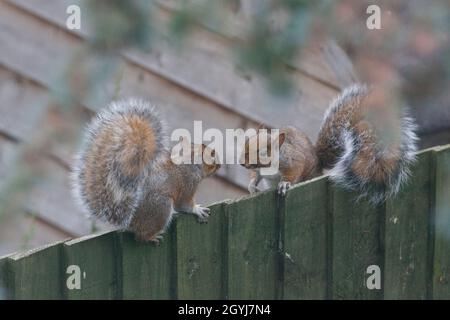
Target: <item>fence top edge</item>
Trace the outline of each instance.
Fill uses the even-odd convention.
[[[70,239],[71,238],[66,238],[66,239],[59,241],[54,242],[25,251],[21,251],[13,253],[12,253],[6,257],[9,259],[14,260],[16,261],[25,258],[34,254],[40,252],[44,251],[53,247],[59,246]]]
[[[434,146],[417,151],[416,154],[418,155],[430,152],[435,152],[444,150],[450,148],[450,144],[445,144],[447,145],[440,145]]]
[[[0,262],[1,260],[5,260],[7,259],[13,255],[17,253],[15,252],[13,253],[11,253],[0,256]]]
[[[0,260],[7,259],[18,260],[27,257],[31,255],[58,245],[66,245],[68,246],[82,242],[87,240],[96,238],[109,233],[115,233],[123,231],[122,229],[115,229],[91,234],[76,238],[67,238],[63,240],[54,242],[25,251],[19,251],[0,256]],[[209,207],[215,206],[235,204],[245,200],[252,199],[258,197],[263,197],[271,194],[276,191],[273,189],[272,189],[254,194],[245,195],[235,199],[227,199],[212,203]],[[321,180],[328,179],[328,175],[322,175],[294,185],[290,191],[303,187]],[[450,144],[445,145],[441,145],[421,150],[416,154],[421,154],[429,152],[436,152],[450,149]]]
[[[109,234],[114,234],[123,230],[119,228],[115,228],[115,229],[105,231],[101,231],[94,233],[75,238],[71,239],[68,240],[64,242],[64,246],[71,246],[85,241],[103,236]]]
[[[447,145],[441,145],[435,146],[431,148],[428,148],[430,149],[437,152],[443,151],[449,149],[450,149],[450,144],[445,144]],[[428,150],[428,149],[424,149],[427,150]]]

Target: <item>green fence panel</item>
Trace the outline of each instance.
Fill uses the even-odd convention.
[[[176,219],[163,236],[163,240],[157,245],[150,243],[142,243],[136,241],[134,235],[128,232],[123,232],[119,233],[120,240],[119,245],[122,256],[121,266],[122,278],[122,299],[172,299],[176,297]]]
[[[277,229],[277,218],[280,214],[277,204],[277,196],[274,190],[227,204],[226,211],[228,218],[228,299],[272,299],[277,297],[278,285],[278,247],[279,235]]]
[[[356,193],[346,192],[337,187],[333,187],[332,214],[332,275],[332,299],[378,299],[382,297],[381,280],[381,272],[383,268],[383,256],[382,252],[383,246],[384,206],[375,206],[366,199],[358,199]],[[374,271],[368,267],[379,268],[379,288],[373,282],[369,287],[366,282]]]
[[[132,233],[113,231],[55,244],[23,253],[18,253],[0,258],[0,298],[21,299],[174,299],[278,299],[381,299],[450,299],[450,156],[450,147],[446,146],[420,152],[411,178],[399,194],[382,206],[373,206],[366,200],[356,201],[356,195],[331,185],[326,177],[320,177],[293,187],[283,199],[273,190],[234,201],[215,204],[211,208],[211,216],[207,224],[199,224],[194,217],[186,215],[175,219],[159,245],[136,242]],[[380,267],[381,289],[369,288],[374,270],[368,266]],[[77,289],[77,275],[80,285]]]
[[[8,256],[2,256],[4,257],[0,257],[0,300],[4,300],[13,298],[13,293],[11,289],[10,281],[9,277],[10,273],[8,269]]]
[[[406,185],[396,197],[389,200],[386,205],[385,246],[385,270],[384,293],[385,299],[426,299],[429,279],[428,260],[428,247],[430,223],[432,216],[431,211],[432,192],[433,168],[430,150],[418,154],[418,160],[413,169],[413,175]]]
[[[311,182],[306,186],[302,184],[288,191],[285,202],[284,235],[284,299],[325,299],[327,295],[327,225],[328,205],[327,201],[328,195],[328,181],[324,176]]]
[[[58,243],[34,250],[23,253],[15,254],[9,257],[8,266],[10,274],[9,279],[14,299],[62,299],[62,278],[60,264],[62,243]]]
[[[435,235],[434,250],[433,299],[450,299],[450,146],[440,148],[436,148],[435,156],[436,158],[435,206]]]
[[[119,287],[117,272],[117,261],[121,258],[116,246],[116,232],[112,231],[98,235],[92,235],[69,241],[63,245],[63,251],[62,270],[65,296],[69,299],[115,299],[120,298]]]
[[[200,225],[192,215],[182,215],[177,218],[177,282],[178,299],[222,299],[226,296],[224,281],[226,274],[226,220],[223,202],[210,206],[211,214],[207,224]]]

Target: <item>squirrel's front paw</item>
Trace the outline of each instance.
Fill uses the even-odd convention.
[[[280,195],[285,196],[288,189],[290,188],[291,184],[290,182],[286,181],[281,181],[278,185],[278,194],[282,194]]]
[[[248,186],[248,190],[250,193],[251,194],[256,193],[258,189],[257,186],[256,179],[252,179],[249,184]]]
[[[197,217],[198,222],[203,223],[207,223],[208,219],[210,215],[210,209],[206,207],[203,207],[199,205],[196,205],[194,208],[193,212]]]

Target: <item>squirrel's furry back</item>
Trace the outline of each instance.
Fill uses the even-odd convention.
[[[142,191],[143,177],[148,175],[152,168],[166,155],[168,146],[165,125],[151,104],[142,100],[131,99],[112,102],[95,117],[88,125],[81,150],[77,156],[75,165],[72,172],[73,184],[73,191],[75,196],[88,213],[123,227],[127,227],[130,223],[142,197]]]
[[[380,122],[375,123],[369,119],[368,98],[371,93],[371,89],[363,85],[356,84],[346,89],[332,102],[325,115],[318,137],[316,148],[319,164],[322,169],[329,169],[330,179],[347,189],[358,191],[361,197],[368,197],[373,204],[384,202],[387,198],[397,193],[410,174],[409,169],[411,165],[415,160],[416,144],[418,139],[415,133],[416,127],[414,120],[407,115],[405,109],[402,110],[397,122],[387,121],[388,131],[393,132],[395,137],[382,137]]]

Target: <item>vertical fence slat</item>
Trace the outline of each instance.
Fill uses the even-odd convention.
[[[211,214],[207,224],[199,225],[195,218],[190,215],[181,216],[177,218],[177,273],[178,281],[177,290],[179,299],[223,299],[225,296],[225,288],[223,282],[226,270],[225,266],[226,258],[226,236],[225,231],[226,223],[225,218],[224,203],[219,203],[210,207]]]
[[[12,283],[12,290],[14,294],[14,299],[63,299],[62,286],[63,278],[61,274],[60,262],[61,256],[61,249],[62,243],[58,243],[24,253],[16,254],[9,257],[8,266],[10,273],[10,280]]]
[[[176,298],[176,219],[163,236],[163,240],[157,245],[150,243],[141,243],[136,241],[132,233],[124,232],[120,233],[120,249],[122,253],[122,262],[121,266],[122,278],[122,299],[172,299]]]
[[[436,181],[435,208],[436,212],[435,219],[434,268],[433,279],[433,299],[450,299],[450,145],[443,148],[437,148],[435,153],[436,161]]]
[[[423,299],[427,297],[428,276],[427,272],[428,256],[429,225],[431,218],[430,204],[432,196],[430,191],[435,189],[431,186],[432,177],[430,173],[432,163],[431,152],[427,151],[418,154],[418,161],[412,170],[413,174],[408,183],[396,197],[389,200],[386,205],[385,248],[385,279],[384,283],[386,299]]]
[[[0,300],[11,299],[13,298],[13,293],[11,289],[11,284],[9,280],[8,260],[8,256],[5,256],[0,258]]]
[[[269,191],[257,196],[243,199],[227,205],[228,227],[228,299],[273,299],[277,296],[278,236],[276,228],[277,222],[277,197],[275,192]]]
[[[62,254],[63,258],[62,269],[65,297],[69,299],[114,299],[119,297],[116,267],[116,258],[120,258],[116,250],[115,243],[115,231],[97,235],[89,236],[69,241],[64,244]],[[69,270],[71,273],[67,273],[68,266],[74,266],[79,268],[81,279],[81,289],[69,288],[66,282],[73,283],[77,279],[73,277],[78,271]]]
[[[284,226],[284,264],[285,268],[284,279],[284,299],[325,299],[327,292],[327,212],[328,208],[327,201],[328,185],[326,177],[322,177],[317,180],[309,183],[308,186],[301,185],[289,190],[286,198]]]
[[[369,274],[367,274],[367,268],[372,265],[377,265],[381,271],[383,267],[382,240],[384,217],[384,206],[375,206],[369,203],[367,199],[363,199],[357,200],[357,193],[346,192],[337,187],[333,187],[332,214],[332,243],[333,248],[332,253],[332,299],[378,299],[382,298],[382,290],[374,288],[369,289],[366,284]]]

